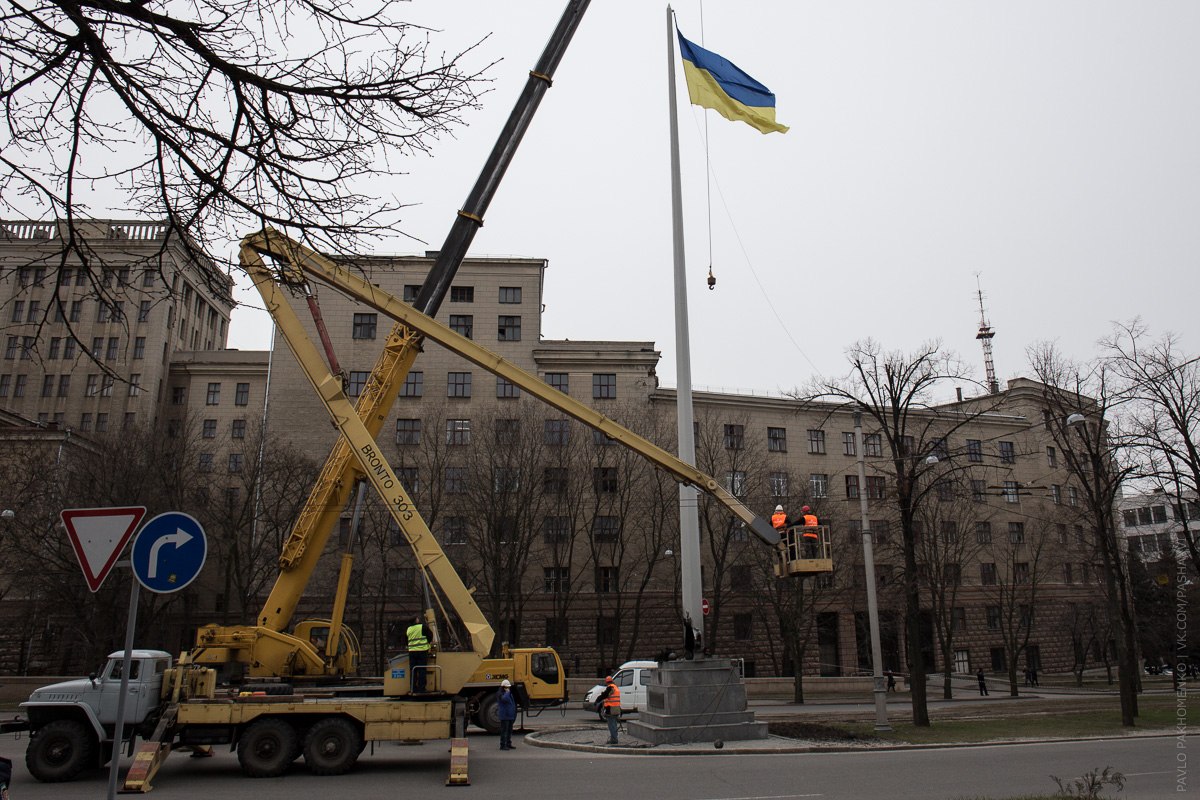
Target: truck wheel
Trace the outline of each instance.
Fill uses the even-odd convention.
[[[329,718],[318,721],[310,729],[304,741],[304,758],[310,772],[316,775],[338,775],[347,772],[356,762],[364,743],[356,726],[344,718]]]
[[[61,782],[73,780],[83,769],[95,763],[97,741],[92,730],[79,721],[71,720],[55,720],[48,723],[33,734],[26,751],[26,767],[37,780],[44,782]]]
[[[286,771],[292,760],[297,748],[297,735],[295,730],[288,722],[278,719],[268,718],[255,721],[242,733],[237,746],[238,757],[243,773],[250,777],[278,777]]]
[[[479,709],[476,715],[476,723],[489,734],[494,735],[499,734],[500,726],[497,695],[493,692],[480,701]]]
[[[260,684],[245,684],[241,687],[241,691],[250,692],[261,692],[266,695],[271,696],[289,696],[293,694],[294,690],[291,684],[283,683],[262,683]]]

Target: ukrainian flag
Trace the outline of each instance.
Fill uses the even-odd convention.
[[[712,109],[731,121],[743,121],[763,133],[788,131],[788,127],[775,121],[775,95],[763,85],[726,59],[687,40],[677,31],[684,71],[691,103]]]

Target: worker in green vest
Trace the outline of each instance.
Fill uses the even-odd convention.
[[[407,645],[411,675],[411,693],[416,694],[426,693],[427,664],[431,647],[432,634],[420,614],[414,616],[413,623],[407,628]]]

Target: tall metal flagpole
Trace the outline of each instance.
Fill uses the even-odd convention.
[[[677,354],[677,399],[678,457],[694,467],[695,455],[686,280],[675,69],[675,36],[672,7],[667,6],[667,17],[671,176],[676,348]],[[703,621],[701,610],[701,591],[699,545],[698,492],[693,486],[679,485],[680,518],[680,557],[682,592],[682,605],[685,621],[691,626],[697,649],[703,648]]]

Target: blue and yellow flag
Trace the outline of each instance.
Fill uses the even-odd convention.
[[[775,95],[763,85],[726,59],[687,40],[677,31],[690,100],[693,104],[712,109],[731,121],[743,121],[763,133],[788,131],[788,127],[775,121]]]

